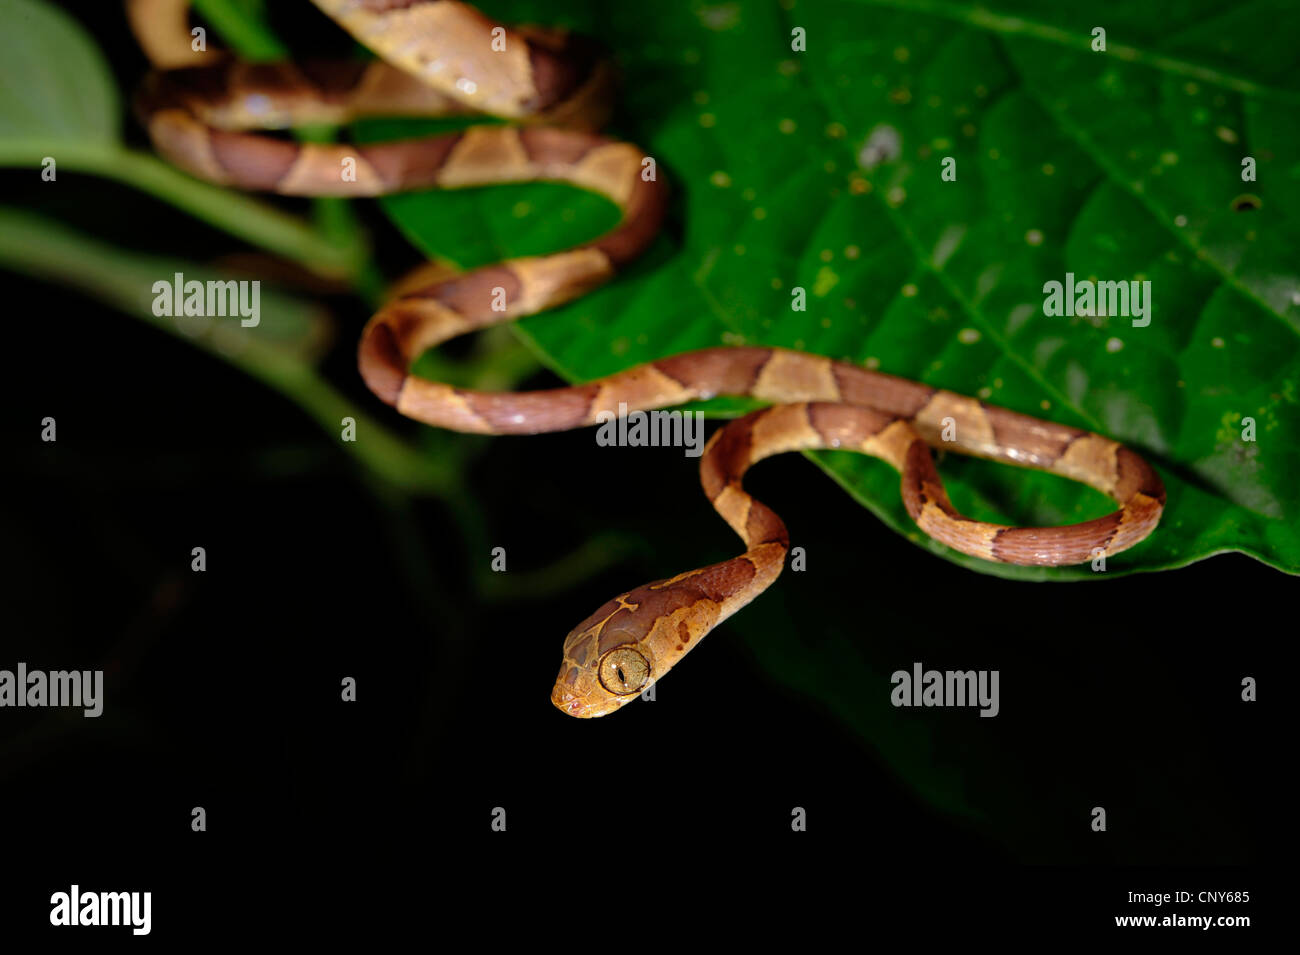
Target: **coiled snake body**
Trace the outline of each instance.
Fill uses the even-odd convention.
[[[523,393],[490,393],[460,389],[409,374],[409,363],[423,351],[462,333],[557,306],[610,279],[656,236],[666,203],[663,181],[642,176],[644,154],[636,147],[595,134],[609,109],[612,72],[583,42],[554,30],[505,28],[456,0],[312,0],[387,62],[257,65],[189,53],[186,0],[127,0],[132,25],[156,66],[139,99],[140,114],[157,149],[174,163],[212,182],[293,195],[371,196],[407,190],[546,180],[565,182],[600,193],[619,205],[623,219],[611,233],[577,248],[551,255],[515,259],[458,275],[435,274],[386,304],[366,325],[359,347],[360,372],[373,393],[411,419],[467,433],[532,434],[593,425],[602,413],[649,410],[719,395],[751,396],[773,404],[727,424],[712,436],[700,463],[707,498],[745,543],[745,554],[642,587],[614,598],[568,634],[551,701],[566,714],[590,718],[614,711],[656,682],[711,630],[767,588],[782,571],[790,540],[781,518],[745,492],[741,479],[748,466],[772,454],[833,447],[877,456],[899,470],[905,508],[923,532],[955,549],[990,561],[1034,565],[1073,564],[1121,552],[1145,538],[1159,522],[1166,494],[1159,476],[1134,452],[1102,436],[1019,414],[967,397],[823,357],[776,348],[712,348],[654,361],[587,384]],[[952,507],[933,463],[930,445],[1062,475],[1107,493],[1120,507],[1107,517],[1062,527],[1011,527],[967,519]],[[474,112],[510,118],[522,125],[477,127],[453,134],[365,146],[300,144],[246,131],[378,114],[425,115]]]

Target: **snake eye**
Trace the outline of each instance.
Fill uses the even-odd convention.
[[[610,651],[602,658],[599,668],[599,680],[606,690],[617,695],[627,695],[639,692],[646,682],[650,673],[650,666],[644,657],[637,651],[628,647],[619,647]]]

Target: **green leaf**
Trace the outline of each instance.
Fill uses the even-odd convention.
[[[1095,14],[1078,4],[1008,3],[1003,10],[927,2],[754,2],[656,7],[565,3],[548,5],[546,19],[595,35],[619,54],[627,76],[616,130],[654,155],[678,197],[673,226],[632,271],[593,295],[519,325],[552,367],[576,382],[687,349],[742,343],[781,345],[846,359],[1113,437],[1146,454],[1166,481],[1170,499],[1162,524],[1144,544],[1108,561],[1107,575],[1172,568],[1225,551],[1242,551],[1287,572],[1300,572],[1300,451],[1292,437],[1300,432],[1300,296],[1295,107],[1300,95],[1289,47],[1298,13],[1283,3],[1255,3],[1247,16],[1194,2],[1177,14],[1138,6],[1106,17],[1108,53],[1091,50]],[[609,227],[607,205],[563,186],[538,186],[385,199],[394,221],[425,251],[469,265],[570,246]],[[954,502],[973,516],[1021,524],[1075,523],[1113,509],[1099,494],[1059,478],[948,455],[940,464]],[[949,560],[979,571],[1019,579],[1095,578],[1090,568],[1016,568],[957,555],[919,533],[900,505],[897,475],[880,462],[839,451],[810,457],[889,526]],[[1102,280],[1150,280],[1153,306],[1147,328],[1120,317],[1048,317],[1043,285],[1067,274]],[[537,20],[536,4],[522,1],[489,6],[502,19]],[[882,133],[898,155],[863,155]],[[1257,160],[1258,182],[1241,182],[1241,158]],[[793,286],[808,289],[808,311],[791,311]],[[957,181],[941,181],[941,159],[956,159]],[[807,53],[790,50],[795,27],[806,30]],[[1238,212],[1233,200],[1249,192],[1260,207]],[[1245,416],[1256,421],[1257,441],[1241,440]]]
[[[51,143],[63,140],[102,143],[114,143],[119,137],[120,105],[111,72],[101,52],[70,16],[52,5],[34,0],[0,0],[0,21],[6,25],[0,33],[0,139],[41,139]]]

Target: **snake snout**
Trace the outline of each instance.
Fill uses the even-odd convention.
[[[551,696],[552,703],[560,710],[571,716],[583,716],[583,702],[569,690],[557,683],[553,688]]]

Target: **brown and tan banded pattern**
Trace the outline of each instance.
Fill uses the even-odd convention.
[[[551,255],[516,259],[455,276],[440,267],[408,281],[365,327],[359,348],[360,372],[374,393],[409,418],[468,433],[529,434],[592,426],[602,412],[649,410],[720,395],[750,396],[773,403],[716,431],[700,463],[703,487],[712,505],[745,542],[744,555],[630,591],[609,602],[569,634],[551,701],[570,716],[591,717],[613,712],[651,686],[716,626],[765,590],[781,572],[789,546],[781,518],[744,491],[741,477],[755,461],[789,451],[838,447],[879,457],[899,471],[906,510],[924,532],[955,549],[990,561],[1031,565],[1073,564],[1121,552],[1145,538],[1158,523],[1166,496],[1160,478],[1140,457],[1112,440],[825,357],[769,347],[714,348],[665,358],[587,384],[525,393],[480,393],[413,376],[408,369],[418,354],[457,335],[553,307],[607,281],[653,241],[664,213],[663,183],[643,180],[641,150],[595,134],[609,107],[610,73],[583,42],[555,31],[505,29],[506,56],[490,50],[496,24],[457,0],[313,0],[388,62],[365,65],[243,64],[227,59],[152,75],[140,98],[140,112],[158,149],[177,164],[213,182],[296,195],[377,195],[404,190],[546,180],[565,182],[603,194],[622,210],[622,221],[612,232],[579,248]],[[1107,493],[1120,507],[1110,516],[1066,527],[1011,527],[970,520],[953,509],[934,466],[931,446],[1059,474]],[[374,113],[427,114],[485,111],[526,125],[479,127],[451,135],[365,146],[306,145],[247,132],[311,121],[339,122]],[[141,43],[160,66],[190,65],[183,0],[127,0]],[[346,158],[356,161],[356,181],[343,181],[339,170]],[[942,440],[949,420],[956,440]]]

